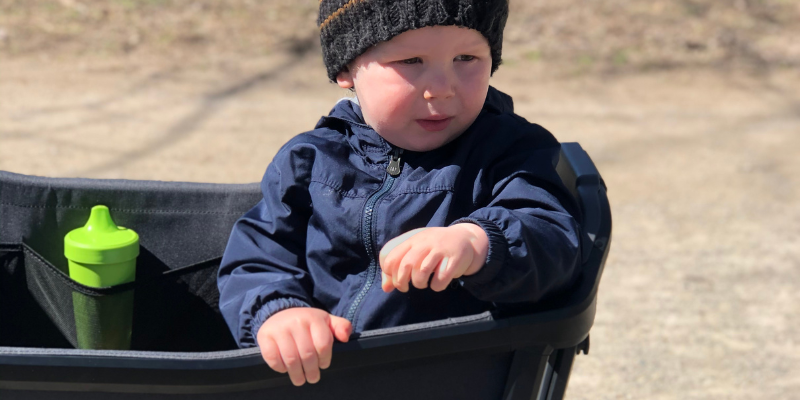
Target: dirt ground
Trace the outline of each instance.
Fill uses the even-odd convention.
[[[549,0],[524,3],[508,23],[506,61],[491,83],[514,97],[517,113],[553,132],[562,142],[577,141],[589,152],[608,185],[614,222],[612,248],[602,281],[590,355],[577,357],[566,398],[570,399],[800,399],[800,173],[800,55],[794,22],[800,21],[800,3],[789,1],[731,1],[721,8],[706,2],[600,2],[582,14]],[[79,21],[102,14],[92,2],[56,1],[49,14],[13,1],[0,0],[0,61],[0,170],[47,176],[226,182],[257,182],[279,146],[295,134],[309,129],[345,92],[326,81],[318,49],[302,27],[292,33],[263,35],[281,43],[263,44],[262,51],[222,46],[220,39],[196,37],[194,43],[179,31],[161,42],[151,38],[173,26],[169,21],[136,35],[114,23],[98,22],[90,34],[66,25],[59,12]],[[605,17],[629,3],[638,16],[669,12],[671,4],[682,3],[697,22],[673,28],[668,17],[659,33],[648,30],[647,23],[632,17],[630,26]],[[313,24],[313,2],[274,20],[286,24]],[[174,24],[195,21],[190,30],[216,20],[201,9],[188,17],[175,13]],[[127,16],[130,26],[157,19],[146,8]],[[251,5],[268,14],[294,3],[273,0],[273,7]],[[544,12],[561,30],[528,17]],[[589,21],[592,28],[569,36],[570,26]],[[752,10],[750,17],[735,20],[736,10]],[[246,32],[231,28],[230,36],[247,38]],[[173,6],[175,2],[150,2],[148,7]],[[546,44],[562,37],[565,48]],[[113,7],[105,19],[120,18]],[[115,44],[106,49],[103,37]],[[538,29],[539,37],[525,33]]]

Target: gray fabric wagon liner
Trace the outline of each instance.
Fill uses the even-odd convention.
[[[576,288],[560,297],[512,315],[484,314],[364,332],[334,347],[334,362],[319,384],[293,388],[287,377],[269,370],[256,349],[237,349],[217,308],[216,270],[233,222],[260,199],[259,184],[246,185],[45,178],[0,172],[0,398],[101,399],[113,392],[118,399],[233,398],[374,398],[378,392],[383,399],[432,398],[562,398],[575,353],[588,350],[588,334],[594,318],[597,288],[609,247],[611,228],[610,212],[603,182],[589,158],[578,144],[563,144],[559,174],[582,206],[585,235],[583,274]],[[63,235],[84,223],[93,205],[108,205],[117,224],[134,228],[140,233],[142,250],[134,283],[112,288],[88,288],[69,280],[63,255]],[[75,350],[74,329],[67,293],[75,292],[99,298],[134,292],[134,328],[132,350]]]

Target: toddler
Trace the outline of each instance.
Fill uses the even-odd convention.
[[[508,15],[508,0],[320,0],[319,26],[324,60],[330,80],[355,92],[356,98],[340,100],[312,131],[297,135],[278,151],[262,180],[263,199],[235,224],[219,272],[220,308],[240,347],[258,346],[271,369],[288,374],[295,386],[319,381],[321,370],[330,366],[333,340],[347,341],[354,332],[525,306],[568,287],[577,279],[579,259],[579,216],[576,206],[554,170],[561,146],[550,133],[513,113],[511,98],[488,86],[490,77],[500,64],[503,29]]]

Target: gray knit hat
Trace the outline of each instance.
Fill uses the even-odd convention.
[[[453,25],[477,30],[488,40],[492,58],[492,73],[497,69],[501,62],[502,41],[503,31],[508,15],[508,0],[320,0],[320,9],[318,21],[323,56],[329,79],[335,83],[338,74],[345,66],[372,46],[381,42],[386,41],[403,32],[428,26]]]

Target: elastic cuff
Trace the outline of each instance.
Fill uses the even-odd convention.
[[[251,322],[251,333],[257,346],[257,335],[260,328],[267,319],[278,312],[291,308],[304,307],[312,307],[300,299],[288,297],[290,298],[280,298],[272,300],[264,304],[260,310],[256,313]]]
[[[456,220],[450,226],[460,223],[472,223],[481,227],[486,233],[489,240],[489,247],[486,262],[480,271],[470,276],[464,276],[458,279],[461,285],[478,285],[489,282],[495,277],[506,260],[506,254],[508,251],[508,243],[501,228],[497,224],[492,221],[480,218],[472,218],[469,217]]]

